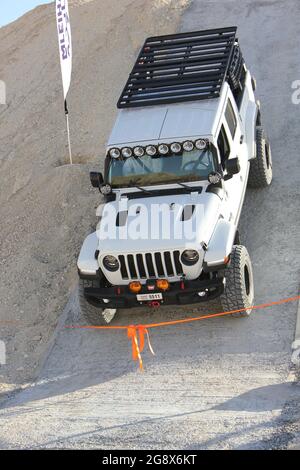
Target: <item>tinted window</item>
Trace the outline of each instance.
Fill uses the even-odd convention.
[[[229,157],[230,153],[230,147],[229,143],[224,126],[222,125],[217,141],[221,159],[221,163],[224,170],[225,168],[225,162],[228,157]]]
[[[234,137],[237,125],[236,117],[231,103],[229,99],[228,101],[225,113],[225,117],[230,130],[230,132],[232,136],[233,139]]]

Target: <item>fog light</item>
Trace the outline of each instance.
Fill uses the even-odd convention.
[[[106,302],[106,304],[110,302],[110,300],[108,299],[102,299],[105,304]]]
[[[157,288],[163,291],[165,291],[169,289],[169,281],[165,279],[161,279],[163,280],[157,280],[156,283]]]
[[[141,291],[142,287],[141,283],[137,281],[136,281],[129,283],[129,290],[133,293],[137,293]]]

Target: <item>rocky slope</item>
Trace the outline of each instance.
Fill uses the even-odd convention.
[[[90,188],[88,174],[90,169],[101,168],[104,158],[105,142],[116,114],[116,101],[142,41],[149,35],[169,33],[177,29],[181,13],[188,5],[188,0],[70,0],[74,58],[72,84],[68,100],[74,160],[74,166],[68,165],[62,92],[54,9],[54,4],[40,6],[13,23],[0,29],[0,79],[5,81],[7,88],[7,106],[0,106],[0,297],[0,338],[7,343],[7,364],[0,369],[3,391],[24,384],[34,376],[57,322],[59,315],[76,283],[76,260],[82,240],[94,221],[94,211],[100,197]]]

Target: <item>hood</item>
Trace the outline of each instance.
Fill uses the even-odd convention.
[[[112,254],[145,252],[149,251],[192,248],[199,249],[202,242],[208,243],[219,217],[221,201],[217,195],[203,191],[202,193],[195,192],[190,194],[184,194],[148,197],[141,195],[141,199],[133,199],[123,198],[119,201],[111,202],[101,206],[101,218],[97,228],[98,246],[100,253]]]

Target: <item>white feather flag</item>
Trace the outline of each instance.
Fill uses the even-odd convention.
[[[71,81],[72,65],[72,51],[71,28],[70,21],[68,4],[68,0],[56,0],[56,14],[58,37],[60,57],[62,76],[64,95],[64,99],[66,100],[67,93],[68,93]]]

